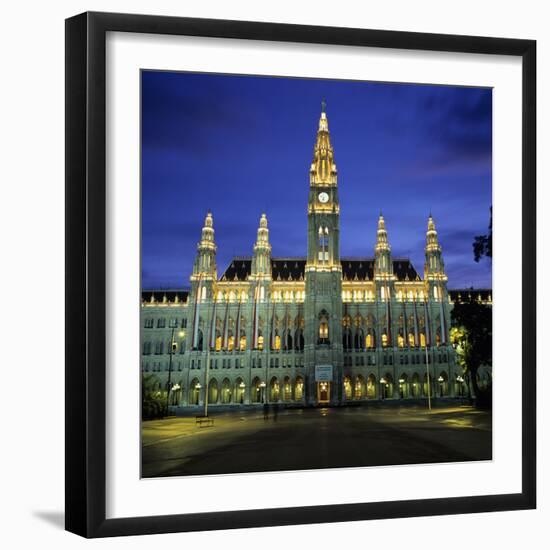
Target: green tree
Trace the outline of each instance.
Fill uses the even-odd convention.
[[[489,397],[483,394],[477,384],[477,375],[479,367],[483,365],[491,366],[492,362],[492,307],[472,301],[464,303],[456,303],[450,315],[454,326],[451,330],[451,342],[456,349],[458,362],[463,368],[464,373],[469,375],[474,395],[479,401]]]
[[[162,417],[165,415],[166,403],[166,392],[159,390],[159,380],[154,374],[142,374],[142,420],[148,420]]]
[[[479,262],[484,256],[492,260],[492,206],[490,209],[490,214],[489,231],[487,235],[480,235],[475,237],[473,243],[474,261]]]

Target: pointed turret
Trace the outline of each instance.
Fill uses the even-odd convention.
[[[259,275],[265,277],[271,277],[271,246],[269,242],[269,232],[267,218],[264,212],[261,216],[257,233],[257,238],[254,247],[254,254],[252,262],[252,275],[255,276]]]
[[[336,185],[337,172],[336,165],[334,161],[334,152],[330,140],[328,121],[326,114],[326,104],[323,100],[322,108],[314,151],[314,156],[310,171],[310,185],[317,185],[323,184],[328,185]]]
[[[196,280],[200,278],[203,280],[215,280],[217,276],[216,265],[216,245],[214,239],[214,233],[212,212],[208,211],[204,223],[201,234],[201,239],[197,246],[197,254],[194,265],[191,280]]]
[[[380,213],[377,232],[377,241],[375,247],[375,279],[380,278],[387,279],[393,275],[393,266],[391,258],[391,248],[389,244],[384,218],[381,212]]]
[[[438,301],[444,301],[447,297],[447,289],[446,287],[447,277],[444,270],[444,265],[441,246],[440,246],[434,221],[430,213],[428,220],[428,226],[426,236],[424,277],[425,279],[427,296],[431,299]]]
[[[448,299],[447,282],[447,277],[444,270],[444,265],[441,246],[440,246],[434,221],[430,212],[428,219],[428,225],[426,235],[425,258],[424,274],[426,289],[426,293],[432,318],[436,322],[433,328],[435,341],[436,345],[448,345],[449,341],[449,334],[450,318],[449,311],[445,304]],[[432,302],[439,302],[438,307]]]
[[[442,256],[442,250],[438,240],[438,237],[434,221],[430,213],[428,220],[428,225],[426,235],[425,260],[425,279],[430,279],[447,280],[444,271],[444,264]]]

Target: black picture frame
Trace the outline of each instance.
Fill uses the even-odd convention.
[[[107,13],[84,13],[66,20],[66,457],[66,529],[81,536],[98,537],[254,527],[528,509],[536,507],[536,387],[534,382],[522,385],[522,489],[521,493],[434,499],[265,509],[106,519],[106,362],[105,305],[106,289],[106,98],[106,33],[110,31],[323,44],[506,55],[520,57],[522,61],[522,347],[522,379],[536,381],[536,41],[526,40],[249,22]]]

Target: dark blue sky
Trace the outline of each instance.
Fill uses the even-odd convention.
[[[373,256],[378,212],[384,213],[393,255],[410,257],[418,271],[423,274],[425,233],[429,211],[433,214],[443,250],[450,289],[468,286],[491,287],[491,266],[486,260],[475,264],[472,253],[473,236],[487,233],[492,195],[492,92],[487,89],[439,86],[159,72],[142,72],[142,288],[187,288],[206,210],[212,209],[216,234],[218,273],[222,273],[234,255],[251,255],[261,212],[267,213],[274,256],[302,256],[306,255],[308,175],[323,97],[327,102],[327,114],[337,167],[341,212],[341,256]]]

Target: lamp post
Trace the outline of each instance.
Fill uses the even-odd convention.
[[[460,397],[462,397],[463,390],[464,378],[460,375],[459,374],[456,378],[456,380],[460,385]]]
[[[243,404],[244,402],[244,392],[246,385],[242,380],[241,383],[240,382],[239,387],[241,390],[240,403]]]
[[[266,386],[266,382],[265,381],[261,381],[259,385],[261,389],[261,395],[262,403],[266,404],[266,394],[265,390]]]
[[[177,344],[174,340],[174,335],[176,327],[173,327],[171,333],[170,345],[169,354],[169,365],[167,387],[167,393],[166,404],[167,410],[166,412],[168,416],[169,405],[169,401],[171,389],[171,384],[172,362],[172,357],[174,352],[177,348]],[[185,335],[184,331],[180,331],[178,334],[181,338]]]
[[[428,407],[430,411],[431,409],[431,382],[430,378],[429,361],[428,345],[427,336],[427,332],[426,333],[425,338],[426,340],[425,345],[426,367],[427,377],[428,399]],[[427,330],[427,326],[426,325],[426,330]]]
[[[212,297],[212,310],[210,322],[210,328],[208,332],[208,337],[206,341],[206,350],[207,348],[205,371],[205,391],[204,412],[204,416],[207,417],[208,416],[209,382],[210,350],[210,345],[211,343],[213,323],[215,323],[216,300],[213,292]]]
[[[380,380],[380,384],[382,385],[381,391],[383,392],[382,395],[382,399],[385,399],[386,395],[386,391],[385,389],[387,386],[387,382],[385,378],[383,376]]]
[[[401,378],[399,380],[400,398],[404,398],[404,391],[403,384],[405,383],[405,379]]]
[[[440,397],[443,397],[443,385],[444,379],[441,374],[438,378],[438,380],[440,387]]]
[[[200,391],[202,387],[200,383],[201,382],[197,382],[195,386],[195,388],[198,392],[197,397],[197,403],[196,403],[198,406],[200,399]]]
[[[175,383],[172,387],[171,390],[173,393],[178,392],[181,388],[180,384],[179,383]],[[178,401],[177,398],[176,401]]]

